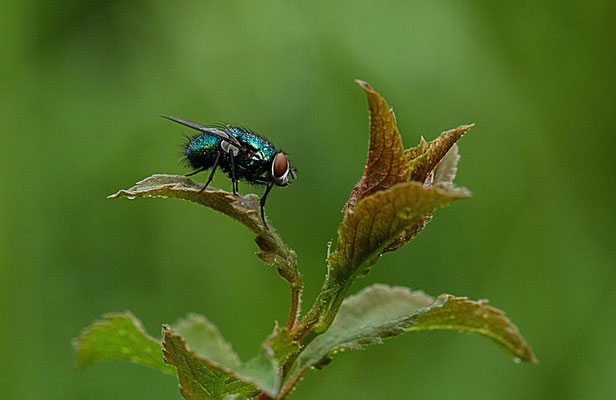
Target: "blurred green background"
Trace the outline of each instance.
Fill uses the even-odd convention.
[[[108,362],[80,372],[74,366],[70,339],[105,312],[129,310],[142,319],[147,330],[156,337],[162,325],[193,311],[204,314],[216,323],[243,359],[253,355],[275,320],[287,320],[288,285],[252,254],[257,250],[249,231],[219,214],[187,202],[172,200],[108,200],[104,197],[154,173],[184,174],[177,153],[185,130],[157,116],[174,114],[203,123],[235,121],[257,130],[290,153],[299,178],[291,187],[272,191],[267,214],[288,244],[297,251],[306,286],[304,308],[310,305],[323,281],[327,240],[334,239],[348,193],[362,174],[368,139],[367,101],[355,78],[368,80],[394,107],[406,147],[464,123],[478,124],[460,142],[462,156],[457,183],[471,189],[474,196],[437,212],[425,231],[398,252],[384,256],[368,277],[356,282],[353,292],[375,282],[406,286],[436,295],[443,292],[488,299],[515,321],[541,361],[538,365],[515,365],[506,354],[484,338],[438,332],[409,334],[365,351],[341,354],[324,371],[309,373],[292,399],[479,398],[516,399],[612,398],[616,390],[615,300],[614,181],[616,106],[616,7],[614,2],[456,1],[417,2],[149,1],[2,2],[0,13],[1,196],[0,201],[0,309],[4,322],[2,329],[1,398],[14,399],[180,399],[176,379],[135,365]],[[229,181],[221,173],[213,184],[230,190]],[[254,189],[242,183],[241,193]]]

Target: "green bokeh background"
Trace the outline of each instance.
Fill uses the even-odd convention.
[[[1,398],[14,399],[180,399],[176,379],[132,364],[106,363],[81,372],[74,367],[70,339],[105,312],[129,310],[141,318],[148,331],[157,336],[162,325],[193,311],[212,319],[244,359],[252,355],[277,320],[286,321],[289,294],[286,283],[252,254],[257,250],[249,231],[220,214],[187,202],[171,200],[108,200],[104,197],[153,173],[185,173],[178,163],[177,147],[185,130],[157,117],[161,114],[177,115],[204,123],[238,121],[262,133],[290,153],[300,178],[289,188],[272,191],[267,214],[289,245],[297,251],[306,286],[304,305],[308,308],[323,281],[327,240],[335,238],[343,204],[360,175],[367,150],[368,126],[366,98],[353,79],[368,80],[394,107],[406,147],[466,122],[478,124],[460,142],[462,157],[457,183],[470,188],[475,196],[437,212],[425,231],[398,252],[384,256],[369,276],[357,282],[353,291],[376,282],[491,300],[517,324],[541,361],[538,365],[517,365],[488,340],[473,336],[434,332],[409,334],[362,352],[341,354],[326,370],[309,374],[291,398],[295,399],[384,399],[388,398],[457,399],[548,399],[613,398],[616,389],[614,197],[616,102],[616,11],[615,2],[365,1],[350,2],[218,1],[75,1],[2,2],[0,9],[0,103],[2,114],[0,141],[0,310],[2,317]],[[220,174],[213,184],[229,189],[229,180]],[[241,184],[241,192],[262,190]]]

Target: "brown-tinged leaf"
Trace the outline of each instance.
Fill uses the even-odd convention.
[[[410,170],[410,180],[417,181],[423,183],[430,183],[432,175],[438,165],[458,139],[471,128],[475,125],[471,124],[469,125],[463,125],[457,128],[444,132],[436,139],[430,142],[426,143],[423,138],[418,146],[405,150],[404,154],[406,157]]]
[[[427,150],[428,146],[428,144],[423,136],[421,136],[420,141],[420,143],[416,146],[415,147],[404,150],[404,154],[406,159],[407,159],[407,162],[416,158],[422,154]]]
[[[384,98],[380,94],[373,90],[367,82],[356,80],[366,93],[368,99],[370,116],[370,141],[368,155],[364,173],[361,179],[354,188],[346,205],[345,210],[353,208],[359,199],[381,190],[386,189],[398,183],[408,181],[410,177],[409,167],[405,157],[401,137],[396,124],[395,116]]]
[[[127,361],[156,369],[162,372],[175,375],[175,369],[163,362],[162,355],[161,343],[146,333],[142,326],[140,321],[129,312],[105,314],[102,320],[97,321],[89,327],[85,329],[79,337],[73,341],[77,365],[81,368],[85,368],[102,361],[114,361],[118,360]]]
[[[230,395],[241,395],[249,398],[258,395],[261,391],[255,384],[241,377],[237,373],[199,355],[188,346],[182,336],[176,333],[167,325],[163,325],[163,349],[164,361],[177,369],[180,386],[180,391],[183,397],[188,400],[221,400]]]
[[[375,262],[379,255],[401,234],[422,221],[436,209],[444,206],[455,200],[470,196],[465,188],[454,188],[426,187],[416,182],[404,182],[396,185],[389,189],[379,191],[358,201],[355,207],[345,213],[344,219],[338,230],[338,248],[328,259],[332,276],[337,282],[344,282],[360,273]]]
[[[304,345],[327,330],[332,322],[346,292],[356,277],[366,273],[384,252],[396,250],[421,231],[430,220],[433,211],[448,204],[454,200],[470,196],[470,191],[445,183],[452,178],[455,171],[455,160],[447,160],[447,164],[443,163],[438,185],[434,185],[435,171],[451,147],[472,125],[463,126],[443,133],[438,139],[428,143],[422,138],[419,145],[402,152],[405,166],[399,163],[402,145],[394,114],[388,107],[384,99],[367,84],[359,81],[368,96],[371,116],[370,147],[364,175],[353,191],[345,207],[343,221],[338,229],[337,249],[331,256],[328,249],[328,274],[322,290],[314,304],[294,331],[297,339]]]
[[[296,255],[294,251],[289,249],[278,235],[273,228],[266,229],[261,221],[259,199],[255,194],[241,195],[235,195],[219,189],[207,189],[201,192],[202,185],[194,182],[185,176],[156,174],[139,182],[129,189],[119,191],[108,198],[121,198],[149,197],[174,198],[188,200],[206,206],[224,214],[241,223],[257,236],[255,240],[261,250],[257,255],[265,262],[276,266],[280,275],[293,286],[301,286],[301,278],[296,266]]]
[[[472,125],[469,125],[445,132],[439,138],[427,144],[422,137],[419,145],[405,151],[406,156],[410,159],[409,164],[411,168],[412,179],[423,182],[424,186],[440,186],[446,188],[453,188],[453,183],[457,170],[457,164],[460,157],[458,151],[458,147],[455,141],[459,139]],[[431,219],[431,215],[427,215],[425,218],[421,218],[398,236],[392,242],[383,252],[395,251],[402,246],[407,243],[423,229]],[[443,151],[446,151],[443,156]]]
[[[414,237],[430,222],[432,218],[432,214],[430,214],[418,219],[393,240],[383,251],[383,253],[394,251],[410,241]]]
[[[491,339],[500,346],[516,360],[537,363],[537,359],[515,325],[504,315],[503,311],[487,305],[487,300],[473,301],[465,297],[456,297],[449,295],[440,295],[435,304],[442,304],[434,306],[413,318],[414,325],[406,330],[412,331],[421,330],[452,330],[482,335]]]

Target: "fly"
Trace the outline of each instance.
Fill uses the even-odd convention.
[[[288,186],[289,178],[296,179],[296,174],[289,162],[287,155],[281,151],[277,151],[271,142],[256,133],[245,128],[229,125],[206,127],[188,120],[176,117],[162,116],[165,118],[200,132],[195,135],[188,137],[183,147],[183,156],[188,167],[195,170],[185,176],[190,176],[211,169],[210,174],[207,181],[200,191],[205,190],[213,178],[218,166],[228,175],[232,182],[233,194],[237,194],[239,187],[239,180],[243,179],[252,184],[266,185],[265,191],[260,200],[261,219],[268,230],[264,215],[264,208],[267,197],[273,186]]]

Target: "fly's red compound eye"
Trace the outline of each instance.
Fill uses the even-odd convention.
[[[289,167],[288,159],[286,155],[282,153],[278,153],[275,157],[273,162],[273,166],[272,170],[274,177],[278,178],[282,178],[288,171]]]

